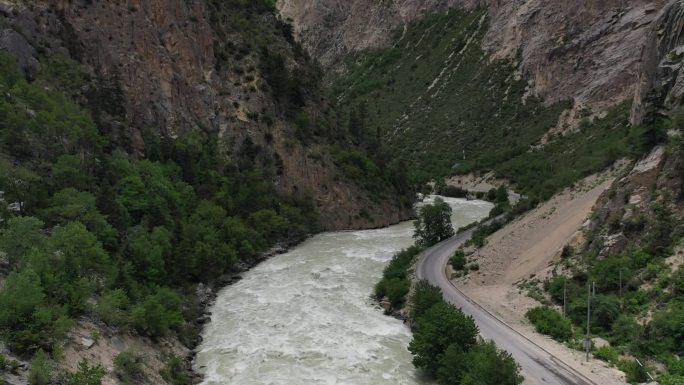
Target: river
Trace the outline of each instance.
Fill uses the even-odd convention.
[[[374,286],[381,276],[384,268],[395,252],[412,244],[413,223],[405,222],[394,226],[375,230],[333,232],[316,235],[290,251],[262,263],[243,275],[243,280],[220,291],[212,311],[212,320],[205,328],[194,366],[204,376],[204,385],[377,385],[388,384],[411,385],[424,383],[411,364],[411,356],[407,349],[411,336],[410,329],[399,320],[386,316],[370,297]],[[445,198],[453,208],[452,220],[456,228],[485,217],[493,206],[489,202]]]

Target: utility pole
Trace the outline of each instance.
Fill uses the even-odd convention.
[[[563,297],[563,316],[566,317],[566,307],[567,303],[566,298],[566,287],[567,277],[564,277]]]
[[[591,310],[591,303],[592,285],[588,285],[588,292],[587,315],[587,329],[585,341],[586,360],[589,361],[589,358],[591,346],[590,332]]]
[[[622,269],[620,269],[619,272],[619,291],[620,303],[621,311],[623,307],[622,294]]]

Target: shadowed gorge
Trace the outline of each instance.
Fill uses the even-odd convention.
[[[435,383],[442,385],[524,385],[548,382],[617,385],[655,380],[664,385],[679,384],[684,377],[682,354],[684,195],[684,77],[684,0],[524,0],[159,0],[95,1],[0,0],[0,385],[232,384]]]

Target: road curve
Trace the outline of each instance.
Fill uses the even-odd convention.
[[[446,264],[457,248],[467,241],[472,235],[473,229],[459,234],[432,247],[424,252],[416,268],[416,275],[418,279],[423,279],[440,288],[446,301],[460,308],[467,315],[472,316],[479,329],[481,336],[487,340],[493,340],[498,347],[509,352],[521,367],[522,373],[527,380],[537,384],[564,385],[596,385],[596,384],[516,331],[472,300],[450,282],[446,275]]]

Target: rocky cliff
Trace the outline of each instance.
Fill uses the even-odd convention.
[[[488,29],[482,45],[493,58],[521,56],[520,70],[529,81],[533,92],[549,103],[574,98],[577,110],[586,107],[599,111],[633,96],[641,69],[641,53],[644,46],[654,38],[654,27],[660,19],[661,10],[665,4],[664,0],[610,1],[583,0],[578,2],[534,0],[522,1],[493,0],[489,1],[464,0],[438,1],[341,1],[281,0],[278,5],[284,17],[292,19],[299,37],[306,47],[327,66],[331,66],[348,53],[390,44],[394,35],[399,34],[406,25],[426,14],[450,8],[464,8],[487,7],[489,20]]]
[[[672,0],[660,9],[655,20],[649,28],[647,39],[642,49],[639,77],[632,110],[632,123],[638,123],[644,120],[652,120],[654,113],[670,110],[680,105],[684,94],[684,80],[680,75],[684,53],[684,38],[681,34],[684,30],[684,2]]]
[[[151,136],[168,140],[196,130],[220,137],[227,157],[236,158],[247,142],[259,155],[249,160],[274,173],[273,181],[282,193],[313,197],[320,213],[322,228],[329,229],[381,226],[406,218],[410,210],[400,208],[391,200],[371,202],[371,194],[345,179],[328,155],[328,147],[339,139],[331,139],[335,124],[326,124],[325,104],[316,93],[316,71],[303,51],[292,41],[288,26],[269,10],[258,8],[260,3],[169,0],[109,1],[36,1],[24,2],[3,0],[0,5],[4,26],[0,36],[0,46],[14,54],[29,76],[40,68],[40,59],[57,53],[76,59],[90,80],[85,90],[76,90],[76,98],[89,106],[101,129],[108,131],[114,142],[136,156],[144,157]],[[308,131],[300,133],[303,124]]]

